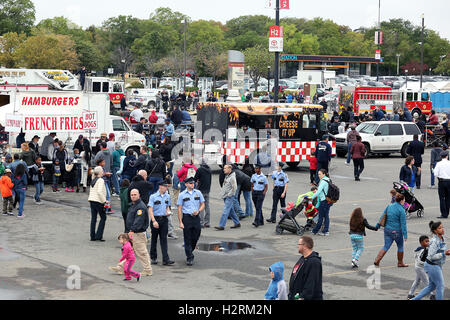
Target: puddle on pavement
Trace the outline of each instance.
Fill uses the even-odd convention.
[[[201,243],[197,244],[198,250],[205,251],[212,251],[225,252],[249,248],[253,248],[250,244],[241,242],[217,242],[215,243]]]

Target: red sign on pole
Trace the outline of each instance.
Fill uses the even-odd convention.
[[[289,9],[289,0],[280,0],[280,9]]]
[[[283,37],[283,27],[281,26],[270,26],[269,33],[269,38],[274,38]]]

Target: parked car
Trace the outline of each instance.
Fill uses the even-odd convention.
[[[416,124],[408,122],[394,121],[370,121],[361,123],[356,129],[359,133],[366,148],[366,156],[373,154],[383,154],[384,156],[388,156],[392,153],[400,153],[403,157],[407,156],[406,152],[409,142],[413,141],[413,135],[419,135],[419,139],[423,139],[420,131]],[[334,135],[336,142],[336,147],[337,155],[341,157],[345,157],[347,153],[347,148],[346,133]]]

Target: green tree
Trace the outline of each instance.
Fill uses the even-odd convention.
[[[43,34],[28,37],[27,40],[22,43],[17,50],[18,66],[33,69],[41,69],[45,68],[54,69],[63,69],[74,70],[79,64],[78,57],[75,48],[75,43],[67,35]]]
[[[244,51],[246,68],[247,66],[249,74],[254,83],[256,89],[257,91],[259,81],[263,76],[267,74],[268,66],[271,66],[272,71],[274,68],[274,55],[270,52],[266,46],[257,46],[252,48],[248,48]]]
[[[310,34],[305,34],[301,31],[298,31],[296,26],[292,24],[284,25],[284,52],[288,53],[297,54],[304,54],[315,55],[319,53],[320,47],[319,41],[317,36]]]
[[[10,32],[23,33],[29,33],[35,21],[35,8],[33,2],[29,0],[0,0],[0,35],[6,33]]]
[[[242,16],[232,19],[227,22],[225,26],[227,31],[226,32],[226,38],[230,39],[234,38],[246,33],[246,32],[253,31],[260,36],[266,37],[269,30],[269,26],[274,24],[274,19],[267,16],[261,15],[248,15]]]
[[[26,36],[24,33],[18,34],[13,32],[3,34],[0,38],[0,66],[8,68],[12,68],[16,67],[18,57],[17,56],[17,50],[22,44],[26,40]]]
[[[446,56],[437,66],[434,70],[435,73],[443,74],[448,75],[450,74],[450,51],[449,51]]]

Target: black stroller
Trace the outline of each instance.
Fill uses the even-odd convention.
[[[405,203],[404,205],[408,220],[411,216],[411,213],[416,212],[418,218],[419,217],[420,218],[424,216],[424,208],[414,195],[410,190],[407,184],[405,183],[394,182],[393,185],[394,190],[398,193],[402,194],[405,198]]]
[[[293,206],[291,210],[282,209],[282,215],[280,220],[276,227],[276,234],[282,235],[283,231],[285,230],[300,236],[304,234],[304,232],[312,230],[316,225],[314,219],[317,215],[317,209],[313,206],[308,207],[309,205],[310,198],[304,197],[303,201],[297,206]],[[305,215],[307,219],[306,225],[302,226],[296,221],[296,216],[305,209]],[[308,212],[307,213],[305,208],[308,208]]]

